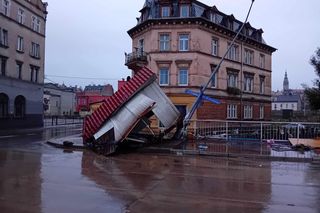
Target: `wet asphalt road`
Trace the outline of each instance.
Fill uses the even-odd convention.
[[[44,142],[51,137],[60,137],[80,133],[81,127],[75,126],[25,133],[17,135],[0,136],[0,212],[87,212],[235,212],[287,212],[320,213],[320,164],[258,161],[239,159],[233,159],[175,156],[144,154],[124,154],[108,158],[97,155],[89,151],[81,152],[68,152],[48,146]]]

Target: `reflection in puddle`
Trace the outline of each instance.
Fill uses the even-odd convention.
[[[319,212],[320,178],[319,167],[315,164],[260,161],[255,161],[244,159],[230,159],[206,157],[195,157],[141,154],[127,154],[106,158],[95,154],[89,151],[68,153],[47,146],[45,152],[15,151],[0,149],[0,212],[123,212],[127,209],[133,212],[209,212],[213,209],[218,212]]]

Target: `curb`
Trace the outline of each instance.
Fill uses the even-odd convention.
[[[295,162],[316,162],[320,161],[314,158],[306,158],[286,157],[271,156],[255,155],[244,154],[226,153],[211,153],[203,151],[185,150],[180,149],[164,148],[154,148],[150,147],[152,148],[144,148],[139,150],[140,153],[151,153],[168,154],[172,154],[180,156],[209,156],[214,157],[235,158],[239,158],[254,159],[261,160],[274,161]]]
[[[56,148],[65,149],[80,150],[85,150],[88,148],[83,145],[69,145],[67,146],[62,144],[49,141],[46,142],[46,143],[51,146],[55,147]]]

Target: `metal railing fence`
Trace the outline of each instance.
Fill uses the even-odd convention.
[[[320,138],[320,123],[316,123],[278,122],[270,122],[248,121],[232,121],[210,120],[192,120],[191,124],[188,128],[188,132],[197,138],[224,139],[229,141],[232,140],[246,140],[265,141],[269,140],[280,141],[287,141],[291,138],[300,139],[313,139]]]
[[[82,124],[83,122],[83,118],[78,116],[45,116],[44,119],[44,126],[47,127],[54,126],[65,125],[78,124]]]

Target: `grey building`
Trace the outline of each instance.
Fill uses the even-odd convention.
[[[273,92],[272,97],[272,110],[275,111],[289,110],[294,111],[305,111],[308,104],[304,94],[304,90],[302,89],[290,89],[289,85],[289,81],[287,72],[285,72],[285,74],[283,82],[283,90],[281,91]]]
[[[44,111],[45,115],[56,116],[70,115],[74,115],[76,104],[76,90],[78,90],[74,87],[66,87],[65,85],[61,85],[50,83],[45,83],[44,86],[44,103],[48,105],[47,106]]]
[[[301,111],[302,109],[302,103],[301,99],[299,95],[291,94],[287,94],[285,95],[281,95],[274,98],[272,104],[272,110],[275,111],[289,110],[296,111]]]
[[[38,127],[43,125],[43,106],[42,102],[43,98],[44,69],[45,47],[45,37],[47,10],[47,4],[39,0],[1,0],[0,3],[0,129],[9,128],[13,128]]]

